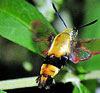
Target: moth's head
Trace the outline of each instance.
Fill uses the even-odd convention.
[[[78,34],[78,30],[73,29],[69,28],[67,28],[63,31],[66,32],[73,38],[75,38]]]

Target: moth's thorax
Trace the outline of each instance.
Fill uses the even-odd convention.
[[[59,57],[63,56],[67,54],[68,56],[71,52],[71,47],[72,33],[73,33],[72,29],[68,28],[69,29],[66,29],[62,32],[56,36],[48,52],[48,56],[53,55],[57,56],[55,57]]]

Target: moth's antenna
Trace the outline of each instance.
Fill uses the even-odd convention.
[[[56,8],[54,3],[52,3],[52,5],[56,13],[56,14],[60,19],[66,28],[68,28],[66,24],[60,15]]]
[[[87,24],[77,27],[74,29],[78,29],[91,25],[97,22],[98,20],[97,19]]]

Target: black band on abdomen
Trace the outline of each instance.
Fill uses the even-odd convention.
[[[49,64],[57,67],[58,68],[62,68],[63,65],[64,67],[66,60],[69,58],[67,56],[63,56],[60,58],[58,58],[53,55],[49,56],[47,56],[44,60],[44,64]]]

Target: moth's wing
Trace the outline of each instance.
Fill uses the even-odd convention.
[[[94,55],[100,54],[100,39],[88,39],[86,40],[79,40],[73,41],[73,45],[71,55],[70,53],[69,60],[70,60],[74,63],[78,63],[79,62],[88,60]]]
[[[33,40],[36,46],[37,51],[41,54],[41,55],[46,56],[51,43],[52,43],[53,40],[55,36],[55,34],[49,30],[45,24],[42,23],[44,22],[38,21],[32,21],[31,24],[32,30],[32,34]]]

